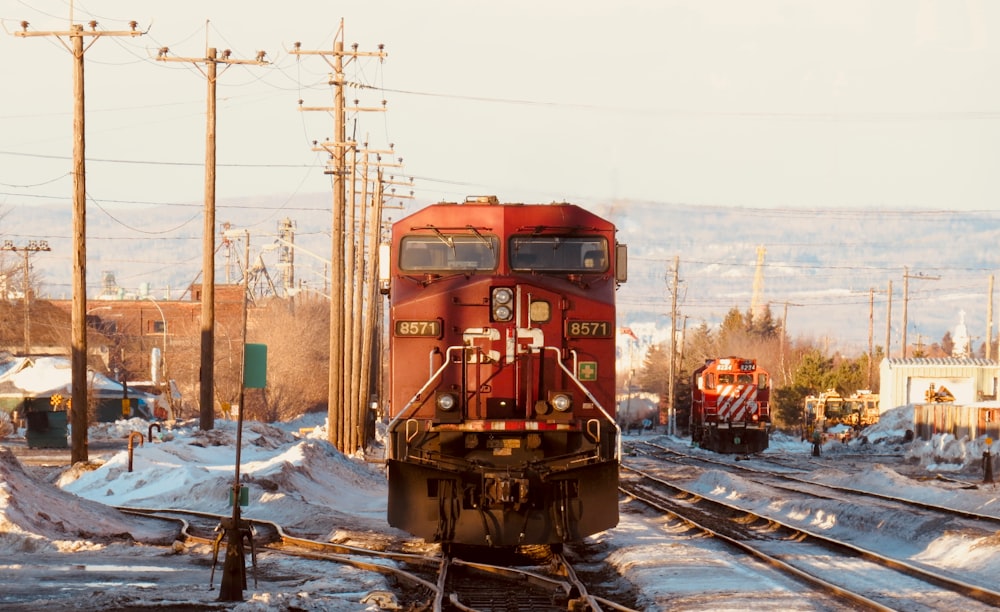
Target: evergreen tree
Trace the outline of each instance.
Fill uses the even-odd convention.
[[[746,330],[748,334],[757,339],[762,340],[768,340],[777,338],[779,334],[780,326],[778,322],[774,320],[770,305],[766,305],[758,314],[748,311],[746,317]]]
[[[662,344],[650,346],[645,357],[642,368],[636,375],[636,380],[642,391],[659,394],[664,400],[667,392],[669,373],[669,349]]]
[[[866,388],[867,382],[867,357],[865,356],[854,360],[842,359],[833,372],[833,385],[844,394],[851,394],[860,389]]]
[[[836,387],[836,380],[833,359],[827,357],[818,349],[814,348],[803,355],[793,374],[792,387],[803,387],[817,393]]]
[[[738,308],[734,306],[729,311],[720,326],[718,337],[720,345],[725,345],[730,343],[735,340],[745,339],[747,326],[744,317],[740,312]]]
[[[772,400],[773,419],[776,427],[788,429],[800,427],[803,423],[804,399],[812,393],[809,388],[799,385],[779,388],[774,390]]]
[[[716,340],[706,322],[702,323],[688,332],[685,340],[684,361],[682,368],[690,372],[704,364],[706,360],[716,357],[719,351]]]

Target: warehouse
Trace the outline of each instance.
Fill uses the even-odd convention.
[[[949,357],[945,358],[884,358],[880,367],[880,411],[884,412],[899,406],[928,402],[928,391],[941,391],[944,387],[953,397],[956,404],[965,404],[996,399],[1000,374],[1000,363],[990,359]]]

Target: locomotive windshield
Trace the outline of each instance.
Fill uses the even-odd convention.
[[[609,266],[608,247],[606,239],[602,237],[575,237],[528,235],[521,235],[510,238],[509,253],[511,269],[521,271],[564,272],[573,272],[594,273],[607,271]]]
[[[497,266],[498,240],[494,235],[449,234],[439,233],[434,235],[411,235],[403,237],[401,242],[399,266],[401,270],[415,272],[429,272],[483,270],[495,270]]]

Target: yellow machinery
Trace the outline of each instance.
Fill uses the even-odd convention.
[[[866,390],[860,390],[848,397],[844,397],[833,388],[816,395],[805,397],[803,414],[806,438],[811,438],[814,431],[825,432],[828,428],[841,424],[856,428],[863,428],[877,423],[879,419],[879,395]]]
[[[939,388],[935,388],[934,383],[931,383],[928,389],[925,393],[925,399],[927,403],[940,403],[955,402],[955,396],[943,385]]]

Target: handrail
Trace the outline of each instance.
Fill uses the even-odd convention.
[[[621,429],[615,420],[590,391],[563,362],[560,347],[546,346],[542,350],[549,350],[555,353],[555,361],[559,367],[576,385],[597,408],[612,425],[616,432],[615,460],[620,460],[622,443],[621,438]],[[389,422],[387,428],[390,432],[401,419],[407,418],[411,408],[415,411],[417,401],[442,373],[450,363],[450,358],[453,351],[465,350],[465,346],[451,346],[446,349],[444,361],[438,369],[434,371],[424,384],[411,398],[396,417]],[[389,447],[390,459],[392,456],[392,446],[390,443]]]
[[[616,431],[616,440],[615,459],[620,461],[622,444],[621,437],[621,430],[616,421],[577,377],[577,376],[566,367],[561,358],[561,351],[558,347],[546,346],[545,348],[555,353],[556,357],[556,362],[563,371],[594,404],[612,425]]]
[[[445,354],[445,358],[441,366],[434,372],[431,375],[421,388],[415,393],[403,408],[398,415],[393,418],[388,424],[387,429],[392,432],[397,422],[404,418],[408,418],[407,412],[411,406],[415,406],[415,402],[420,398],[423,393],[441,374],[450,363],[450,356],[453,350],[463,350],[465,347],[457,346],[447,347]],[[392,445],[389,445],[390,453],[391,454]]]

